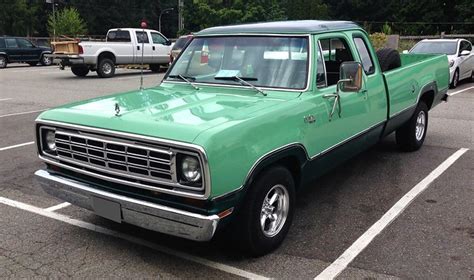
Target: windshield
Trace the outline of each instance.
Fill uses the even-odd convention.
[[[417,53],[436,54],[441,54],[452,55],[456,54],[457,46],[457,42],[420,42],[409,52],[413,53]]]
[[[180,37],[175,43],[172,49],[173,50],[177,50],[182,49],[185,45],[192,37],[191,36],[188,36],[184,37]]]
[[[194,38],[173,66],[168,76],[167,80],[183,81],[178,76],[183,76],[196,83],[207,83],[218,84],[241,85],[237,79],[221,79],[225,76],[236,76],[244,78],[254,86],[274,88],[305,89],[308,73],[308,37],[246,36],[229,36],[227,37],[210,37]]]

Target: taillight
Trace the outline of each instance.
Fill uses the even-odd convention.
[[[78,47],[79,54],[83,54],[83,48],[80,44]]]

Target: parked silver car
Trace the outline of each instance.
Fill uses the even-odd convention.
[[[472,49],[472,44],[468,41],[464,39],[425,39],[416,44],[409,52],[414,53],[446,54],[448,57],[450,69],[450,88],[456,88],[460,80],[469,79],[474,80],[474,52]]]

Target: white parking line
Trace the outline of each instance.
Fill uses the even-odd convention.
[[[2,98],[4,99],[0,99],[0,101],[5,101],[13,99],[11,98]]]
[[[20,147],[30,145],[36,143],[34,142],[25,142],[27,143],[18,144],[14,145],[1,148],[0,147],[0,151],[3,151],[11,149]]]
[[[48,108],[46,109],[30,111],[15,113],[8,114],[4,115],[0,115],[0,118],[14,116],[28,114],[40,112],[47,110],[48,110]]]
[[[46,211],[53,212],[69,206],[71,205],[70,203],[66,202],[63,203],[49,207],[50,208],[43,209]]]
[[[330,279],[334,279],[369,245],[376,236],[400,215],[420,193],[421,193],[437,178],[469,149],[461,148],[449,157],[420,182],[416,185],[396,203],[374,224],[362,235],[340,256],[315,278],[317,280]]]
[[[470,86],[472,87],[467,88],[457,91],[450,93],[447,94],[450,96],[452,96],[465,91],[472,89],[474,89],[474,86]]]
[[[123,233],[108,229],[101,226],[75,219],[53,212],[47,211],[43,209],[27,204],[6,198],[0,196],[0,203],[6,205],[29,212],[53,219],[59,221],[78,227],[100,233],[110,236],[122,239],[135,244],[147,247],[165,254],[203,265],[215,269],[238,276],[251,279],[269,279],[263,276],[224,264],[219,263],[172,249]]]

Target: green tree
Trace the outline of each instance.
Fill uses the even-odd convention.
[[[35,33],[37,24],[37,17],[34,16],[40,6],[31,2],[26,0],[20,0],[12,1],[0,0],[0,34],[3,35],[4,34],[20,36],[28,36]]]
[[[64,8],[56,13],[55,16],[51,15],[48,19],[48,31],[51,37],[55,33],[57,37],[63,35],[68,36],[73,36],[82,35],[86,34],[87,30],[86,25],[84,21],[80,16],[78,11],[74,8]]]
[[[275,0],[258,0],[254,1],[248,0],[190,0],[185,1],[184,14],[184,20],[186,29],[194,31],[198,31],[204,28],[213,26],[254,22],[282,20],[286,19],[285,11],[281,4],[281,1]]]

